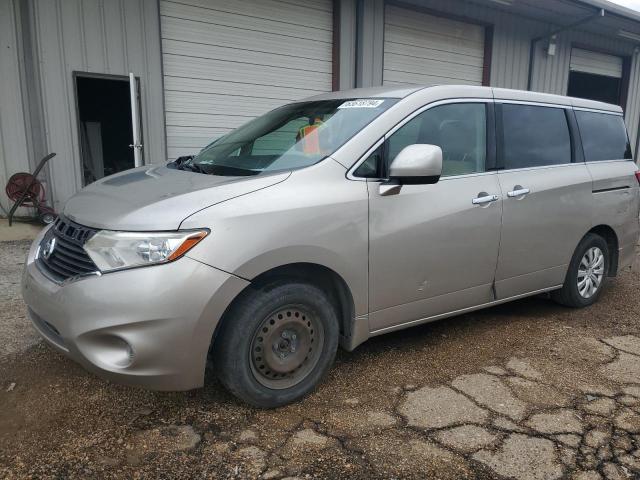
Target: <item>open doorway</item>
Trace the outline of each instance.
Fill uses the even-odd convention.
[[[75,76],[80,148],[83,171],[84,186],[104,177],[134,167],[134,152],[130,146],[133,142],[130,84],[127,77],[84,75],[77,73]]]
[[[621,79],[614,77],[581,72],[572,71],[569,76],[568,93],[569,96],[600,101],[612,104],[620,104],[621,92]]]
[[[571,50],[567,95],[575,97],[605,102],[612,104],[621,105],[623,98],[625,72],[624,58],[620,56],[573,46]]]

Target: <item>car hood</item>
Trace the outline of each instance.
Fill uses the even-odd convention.
[[[64,209],[64,215],[73,221],[86,226],[102,229],[139,231],[150,230],[177,230],[184,219],[197,211],[230,199],[239,196],[280,183],[288,178],[291,172],[284,172],[254,176],[231,177],[209,175],[169,168],[165,166],[145,166],[110,176],[89,185],[69,199]]]

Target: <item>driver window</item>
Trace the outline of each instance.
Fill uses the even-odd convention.
[[[427,110],[411,120],[394,133],[387,141],[387,163],[391,161],[402,149],[411,144],[430,144],[440,146],[443,152],[443,167],[442,176],[453,176],[481,172],[485,172],[486,154],[486,106],[482,103],[458,103],[438,106]]]

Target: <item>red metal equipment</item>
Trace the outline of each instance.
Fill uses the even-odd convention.
[[[18,207],[22,206],[35,208],[39,219],[45,224],[53,223],[57,215],[52,208],[46,205],[46,197],[44,185],[36,178],[46,163],[57,154],[51,153],[41,159],[36,169],[33,174],[21,172],[11,176],[6,186],[5,190],[8,197],[14,203],[8,215],[9,226],[12,225],[13,216]]]

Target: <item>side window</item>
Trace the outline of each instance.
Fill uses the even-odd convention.
[[[565,110],[561,108],[542,107],[526,105],[502,104],[503,148],[504,168],[509,169],[544,166],[571,163],[572,159],[571,139]]]
[[[383,174],[381,171],[383,163],[383,145],[381,145],[355,170],[354,175],[363,178],[381,178]]]
[[[387,141],[387,163],[391,162],[402,149],[409,145],[418,143],[435,145],[440,146],[443,152],[443,169],[442,176],[451,176],[481,172],[485,172],[487,135],[486,124],[486,106],[482,103],[459,103],[442,105],[429,109],[418,115],[395,132]]]
[[[575,111],[586,161],[596,161],[611,160],[632,159],[632,155],[631,148],[622,116],[617,115],[582,111]]]

